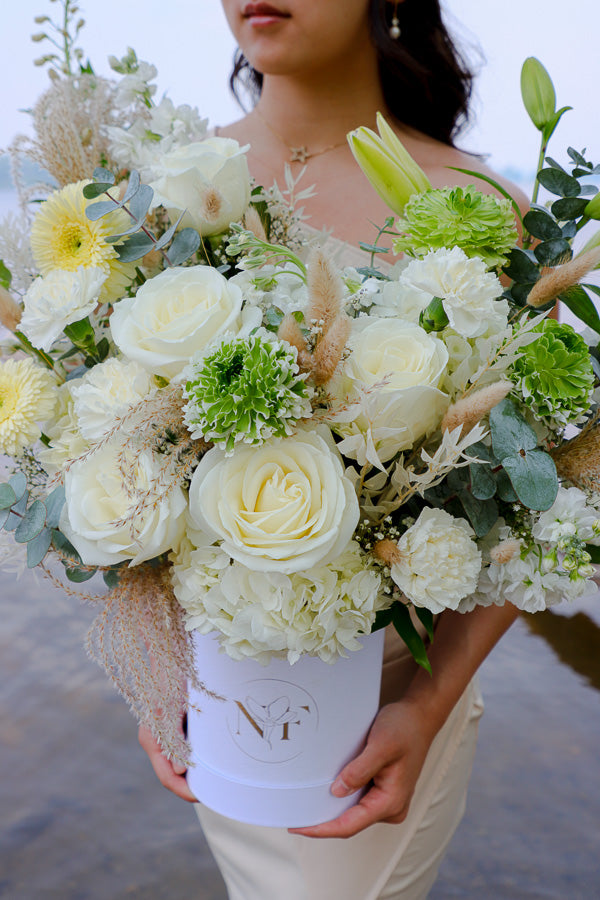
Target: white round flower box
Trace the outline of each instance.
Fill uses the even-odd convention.
[[[333,819],[359,800],[360,791],[344,798],[335,798],[329,790],[341,768],[361,751],[379,703],[384,631],[360,638],[363,647],[330,665],[315,657],[304,656],[292,667],[286,660],[274,659],[266,668],[253,659],[237,661],[222,652],[215,636],[193,633],[196,665],[201,681],[225,699],[219,700],[191,690],[188,717],[188,737],[192,751],[192,763],[187,774],[188,785],[199,801],[221,814],[246,823],[278,827],[305,827]]]

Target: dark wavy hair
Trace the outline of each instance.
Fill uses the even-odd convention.
[[[443,21],[439,0],[406,0],[398,4],[397,11],[401,32],[400,39],[391,38],[389,31],[392,5],[385,0],[370,0],[369,11],[371,38],[377,51],[380,77],[386,104],[393,116],[400,122],[453,147],[454,139],[468,121],[473,74],[451,37]],[[248,94],[253,104],[259,99],[264,77],[249,64],[242,52],[237,50],[230,85],[234,95],[241,105],[240,87]]]

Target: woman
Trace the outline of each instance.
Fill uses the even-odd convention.
[[[453,135],[466,110],[470,80],[442,24],[438,0],[273,0],[269,3],[223,0],[226,16],[241,49],[251,75],[260,96],[252,112],[218,133],[250,145],[247,160],[258,184],[281,183],[285,164],[307,165],[306,184],[316,184],[317,194],[304,204],[312,228],[332,227],[334,238],[352,245],[372,237],[372,223],[382,223],[389,212],[357,167],[346,143],[346,133],[360,125],[374,125],[376,111],[382,110],[434,186],[471,184],[473,179],[447,167],[474,168],[492,175],[479,161],[453,147]],[[481,705],[472,680],[480,664],[517,614],[509,603],[504,607],[479,608],[465,616],[446,611],[439,619],[430,653],[432,678],[403,655],[399,640],[390,635],[386,652],[381,709],[371,729],[365,749],[341,771],[332,789],[340,797],[370,784],[360,803],[329,823],[288,832],[238,824],[201,807],[198,813],[234,900],[309,898],[316,900],[395,898],[410,900],[425,897],[433,883],[445,849],[462,815]],[[140,739],[162,784],[181,797],[194,803],[182,770],[169,764],[147,730],[140,729]],[[350,838],[349,842],[309,840],[305,838]]]

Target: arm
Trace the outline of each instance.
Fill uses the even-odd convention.
[[[383,707],[374,721],[364,750],[342,770],[332,788],[335,796],[345,796],[373,781],[373,785],[356,805],[331,822],[309,828],[290,830],[294,833],[312,837],[351,837],[376,822],[399,823],[405,819],[415,786],[431,744],[481,663],[518,615],[517,609],[507,602],[503,607],[480,607],[465,615],[449,611],[442,614],[429,655],[434,676],[419,668],[402,700]]]

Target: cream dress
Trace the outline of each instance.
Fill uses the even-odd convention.
[[[201,804],[196,805],[197,814],[226,884],[230,900],[424,900],[433,884],[447,847],[464,813],[467,789],[477,738],[478,722],[484,708],[475,678],[469,685],[432,743],[414,793],[407,817],[402,824],[377,824],[349,839],[312,839],[288,833],[286,829],[255,826],[237,822],[214,812]],[[415,672],[415,664],[405,645],[391,627],[386,632],[381,694],[381,705],[401,698]],[[364,265],[364,254],[330,236],[326,243],[340,265]]]

